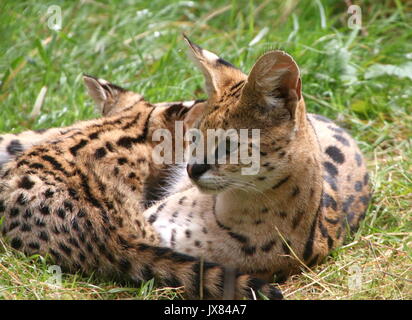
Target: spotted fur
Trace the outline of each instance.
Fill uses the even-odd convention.
[[[158,234],[144,217],[142,213],[147,206],[147,201],[153,201],[150,190],[161,184],[162,176],[167,168],[152,161],[152,152],[156,142],[152,141],[153,131],[159,128],[167,128],[172,131],[175,120],[183,120],[190,124],[190,116],[195,109],[189,108],[183,104],[163,104],[159,106],[152,105],[141,99],[136,99],[131,105],[127,104],[118,112],[108,117],[81,122],[50,140],[28,148],[6,164],[0,178],[0,218],[4,218],[0,230],[14,249],[30,254],[48,255],[58,264],[68,270],[80,270],[88,273],[92,272],[140,281],[155,277],[162,285],[174,287],[183,286],[188,297],[223,298],[226,269],[222,266],[160,245]],[[280,291],[263,281],[238,272],[229,273],[233,276],[235,297],[254,297],[251,289],[261,291],[270,298],[281,298]],[[117,92],[125,93],[123,89],[115,88]]]
[[[370,200],[369,180],[365,162],[356,143],[347,132],[325,117],[307,113],[301,90],[301,80],[298,66],[288,54],[280,51],[270,51],[259,59],[248,76],[222,59],[187,40],[191,50],[191,55],[205,76],[208,95],[206,111],[197,125],[206,137],[207,129],[261,129],[260,169],[257,175],[242,175],[240,170],[247,165],[235,164],[207,164],[195,163],[187,166],[187,172],[191,179],[184,172],[181,180],[194,185],[181,192],[175,193],[147,210],[144,214],[147,220],[159,235],[160,244],[184,253],[196,255],[210,261],[235,268],[267,280],[285,280],[288,276],[301,270],[305,265],[311,267],[321,262],[331,251],[342,244],[348,231],[357,229],[366,212]]]
[[[144,100],[143,96],[132,91],[126,90],[121,87],[103,79],[93,77],[86,74],[83,78],[88,93],[93,99],[95,103],[95,109],[97,113],[106,116],[110,116],[119,113],[124,109],[131,106],[137,102]],[[10,161],[23,152],[33,146],[53,140],[57,139],[68,133],[82,130],[83,123],[78,123],[68,127],[64,127],[33,130],[29,130],[15,134],[6,134],[0,135],[0,170],[5,163]],[[195,107],[191,115],[193,118],[197,117],[203,100],[195,100],[191,101],[165,102],[154,104],[160,107],[169,107],[173,105],[177,107],[181,106],[187,108]]]

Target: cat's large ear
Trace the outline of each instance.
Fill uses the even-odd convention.
[[[103,79],[93,77],[89,75],[83,75],[83,79],[87,89],[88,93],[94,101],[96,106],[96,111],[100,113],[105,116],[111,115],[119,111],[125,107],[129,106],[135,101],[139,101],[143,99],[142,95],[126,90],[121,87],[111,83]]]
[[[205,77],[206,91],[209,98],[220,95],[227,87],[236,82],[245,79],[245,75],[241,71],[231,64],[213,53],[200,47],[192,42],[184,35],[184,38],[189,47],[189,57],[193,60],[197,67],[201,70]]]
[[[297,103],[301,98],[301,85],[300,72],[296,63],[292,57],[283,51],[270,51],[259,58],[255,65],[253,66],[243,90],[241,100],[244,103],[248,104],[252,103],[268,109],[279,106],[282,106],[288,109],[292,117],[294,116]]]
[[[196,127],[202,116],[204,114],[207,107],[207,103],[204,101],[198,101],[193,104],[190,108],[184,119],[184,124],[186,129],[188,130],[188,129]]]

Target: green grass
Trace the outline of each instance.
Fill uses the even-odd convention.
[[[216,0],[200,1],[147,0],[135,1],[62,1],[0,1],[0,132],[12,132],[66,125],[94,116],[91,99],[86,96],[81,77],[82,73],[92,74],[144,94],[150,102],[202,97],[202,77],[187,58],[181,32],[188,34],[193,40],[248,72],[259,55],[270,48],[281,48],[293,55],[302,69],[304,94],[309,110],[335,119],[355,136],[368,160],[374,191],[374,196],[365,221],[356,235],[349,239],[347,245],[337,250],[313,271],[295,276],[281,286],[287,299],[412,299],[412,59],[412,3],[405,0],[357,1],[362,10],[363,27],[359,32],[347,28],[347,8],[344,1],[323,0],[311,1],[220,1]],[[0,296],[6,299],[171,299],[180,296],[178,292],[167,289],[156,289],[151,281],[138,288],[92,277],[65,274],[60,289],[49,285],[44,281],[51,275],[47,272],[49,265],[40,257],[25,257],[0,243]],[[61,6],[63,17],[62,31],[49,30],[47,8],[55,3]],[[39,117],[28,116],[40,91],[45,85],[48,90]],[[353,266],[360,267],[363,281],[360,290],[350,290],[348,284]],[[254,37],[264,34],[259,42]]]

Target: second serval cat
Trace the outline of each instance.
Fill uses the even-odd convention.
[[[5,165],[0,177],[0,217],[3,221],[0,227],[3,235],[16,250],[21,250],[28,254],[50,255],[56,263],[69,270],[79,270],[117,276],[137,281],[157,278],[162,285],[175,287],[184,286],[186,294],[190,297],[220,298],[224,295],[225,270],[223,266],[159,246],[159,236],[142,214],[147,204],[147,188],[157,184],[166,168],[152,162],[152,151],[156,143],[152,141],[153,132],[160,127],[173,131],[174,120],[184,120],[190,127],[192,109],[181,103],[171,105],[166,103],[155,106],[141,99],[137,99],[132,104],[126,105],[110,117],[81,122],[63,132],[58,133],[54,138],[27,149]],[[236,298],[255,296],[251,290],[260,291],[270,298],[282,298],[280,291],[264,281],[240,273],[232,274]]]
[[[307,114],[302,94],[299,68],[290,55],[280,51],[271,51],[263,55],[256,63],[248,76],[211,52],[205,50],[186,39],[191,49],[191,55],[205,76],[208,95],[206,112],[197,125],[206,138],[208,129],[260,129],[260,171],[255,175],[242,175],[241,169],[251,166],[242,164],[194,163],[187,165],[187,172],[195,187],[171,195],[145,212],[146,218],[160,236],[160,244],[188,254],[200,256],[207,260],[233,267],[267,280],[283,280],[300,270],[303,263],[310,267],[317,264],[333,249],[342,244],[348,227],[352,230],[356,229],[363,218],[369,203],[368,175],[362,155],[355,142],[346,131],[340,128],[330,120],[319,115]],[[204,158],[217,159],[217,148]],[[227,160],[237,148],[226,153]]]
[[[104,116],[110,116],[120,112],[138,102],[144,100],[143,96],[138,93],[124,89],[103,79],[93,77],[89,75],[84,75],[83,79],[89,95],[94,99],[96,112]],[[0,170],[5,163],[10,161],[23,152],[31,147],[57,138],[63,135],[76,130],[81,130],[81,126],[87,123],[82,122],[68,127],[63,127],[34,130],[28,130],[20,133],[12,134],[4,134],[0,135]],[[164,102],[153,104],[156,106],[167,107],[174,106],[174,108],[184,108],[181,110],[187,110],[193,107],[195,110],[191,111],[185,121],[188,125],[197,118],[203,106],[203,100]]]

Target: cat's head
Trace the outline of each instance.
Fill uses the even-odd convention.
[[[304,102],[302,98],[300,72],[296,63],[290,55],[281,51],[269,51],[260,57],[247,75],[212,52],[203,49],[185,38],[190,48],[189,54],[204,75],[208,97],[206,109],[197,126],[204,138],[204,159],[192,157],[187,167],[188,174],[201,191],[216,193],[231,188],[249,188],[261,190],[266,188],[288,169],[288,162],[294,147],[292,142],[299,133],[298,120],[305,116]],[[206,138],[209,130],[223,129],[220,138],[215,144]],[[252,140],[254,130],[256,139]]]

